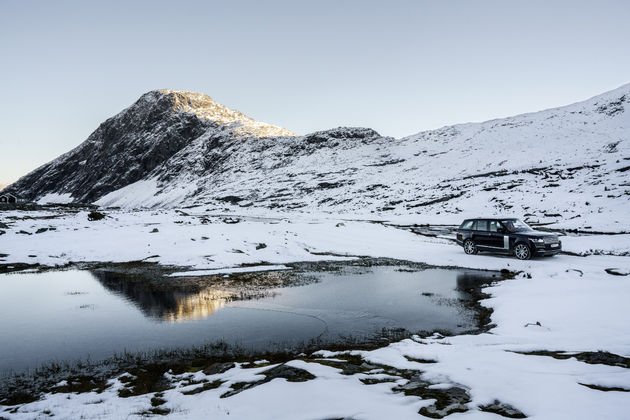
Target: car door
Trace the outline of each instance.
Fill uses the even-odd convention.
[[[504,235],[505,229],[499,220],[490,220],[488,224],[489,229],[487,246],[497,249],[509,250],[509,239],[507,235]],[[506,242],[506,237],[508,239]]]
[[[477,220],[474,226],[474,229],[472,234],[472,238],[476,245],[482,247],[488,247],[489,243],[488,220]]]

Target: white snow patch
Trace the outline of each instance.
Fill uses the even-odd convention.
[[[114,205],[118,206],[133,207],[137,205],[137,203],[150,201],[158,191],[157,182],[155,179],[141,180],[114,191],[102,197],[93,204],[106,207]]]
[[[40,198],[37,202],[39,204],[66,204],[72,202],[73,198],[71,197],[71,193],[66,193],[62,194],[58,193],[49,193]]]
[[[204,276],[208,276],[218,274],[245,273],[267,271],[290,270],[291,268],[284,265],[256,265],[258,266],[225,268],[209,270],[199,270],[176,272],[169,275],[171,277],[183,277]]]

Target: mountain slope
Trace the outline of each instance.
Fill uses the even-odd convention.
[[[295,135],[281,128],[256,121],[213,101],[209,96],[188,92],[159,90],[146,93],[135,103],[117,115],[105,121],[78,147],[30,173],[13,184],[7,189],[28,200],[37,200],[43,197],[59,196],[67,201],[91,202],[110,192],[142,179],[154,169],[160,166],[202,134],[211,134],[227,137],[262,137],[270,135]]]
[[[115,127],[130,127],[107,149],[113,154],[107,164],[117,165],[115,170],[106,169],[102,162],[90,163],[87,156],[102,156],[99,142],[90,143],[102,126],[81,146],[60,159],[67,165],[97,166],[100,179],[84,179],[79,185],[73,177],[49,176],[50,168],[43,174],[42,187],[29,188],[29,175],[8,188],[30,198],[37,198],[49,192],[71,192],[73,199],[79,201],[94,200],[102,206],[153,207],[205,205],[209,208],[255,208],[315,212],[341,212],[356,215],[380,214],[390,217],[420,214],[426,220],[439,214],[440,220],[458,220],[465,215],[496,214],[513,214],[551,223],[561,216],[577,227],[587,227],[597,217],[604,221],[597,225],[612,229],[630,221],[627,211],[630,197],[630,84],[574,105],[480,123],[462,124],[424,132],[401,139],[387,138],[367,128],[339,128],[300,136],[269,137],[245,135],[216,119],[204,118],[203,112],[189,112],[175,101],[174,110],[150,118],[133,118],[138,111],[130,112],[135,105],[112,119],[132,122]],[[157,157],[140,166],[127,152],[131,138],[142,138],[141,145],[161,145]],[[147,94],[159,103],[159,92]],[[121,149],[116,145],[121,142],[126,146]]]

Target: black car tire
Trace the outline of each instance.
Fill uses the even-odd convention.
[[[520,243],[515,246],[514,251],[514,255],[515,255],[517,259],[523,260],[527,260],[531,258],[532,254],[530,249],[529,246],[523,243]]]
[[[475,244],[472,240],[468,239],[469,240],[464,241],[463,246],[465,253],[471,255],[477,254],[478,252],[477,246]]]

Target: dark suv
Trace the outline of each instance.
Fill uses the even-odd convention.
[[[556,234],[536,231],[520,220],[515,218],[480,218],[465,220],[456,231],[456,240],[458,244],[463,246],[464,250],[467,254],[475,254],[480,251],[499,252],[513,254],[519,259],[525,260],[535,256],[550,256],[558,253],[562,250],[561,242]]]

